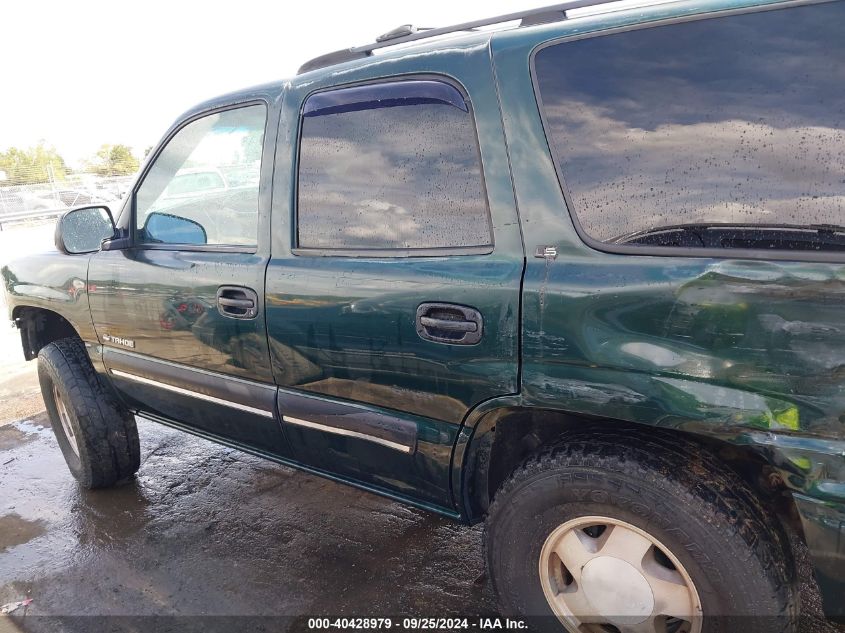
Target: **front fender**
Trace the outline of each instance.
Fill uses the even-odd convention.
[[[89,311],[87,278],[90,255],[65,255],[57,251],[27,256],[13,261],[1,268],[7,309],[11,319],[15,322],[26,308],[42,309],[59,315],[71,324],[83,341],[97,341]]]

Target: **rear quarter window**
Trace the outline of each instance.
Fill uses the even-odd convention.
[[[534,75],[549,141],[580,234],[598,245],[810,251],[845,250],[845,42],[845,2],[832,2],[647,28],[557,43],[540,49],[534,57]]]

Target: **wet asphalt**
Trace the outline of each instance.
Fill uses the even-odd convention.
[[[276,464],[141,419],[142,465],[137,477],[119,488],[91,492],[80,489],[68,472],[44,412],[25,420],[0,426],[0,605],[31,597],[33,603],[0,620],[0,631],[112,631],[307,630],[309,616],[496,616],[492,590],[483,574],[480,528],[469,528],[444,518]],[[820,617],[818,596],[802,549],[797,550],[802,569],[803,633],[845,631]]]
[[[496,615],[491,589],[482,576],[480,530],[273,463],[141,419],[142,465],[136,479],[116,489],[88,492],[79,488],[68,472],[44,413],[26,421],[0,426],[0,605],[30,597],[33,602],[9,619],[21,630],[82,630],[124,624],[133,630],[192,626],[193,618],[181,617],[170,620],[67,617],[76,616],[287,616],[269,627],[306,630],[308,616],[485,615]]]

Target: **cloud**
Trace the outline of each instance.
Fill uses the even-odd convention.
[[[663,124],[652,130],[630,127],[608,115],[609,108],[572,101],[561,101],[546,110],[565,180],[574,197],[578,216],[586,231],[598,239],[607,240],[631,231],[666,225],[697,222],[755,222],[800,224],[815,223],[844,224],[845,196],[845,136],[842,129],[822,127],[776,127],[763,123],[739,120],[686,124]]]

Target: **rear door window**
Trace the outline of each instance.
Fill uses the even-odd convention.
[[[299,248],[346,250],[394,250],[480,247],[492,245],[492,233],[474,124],[468,103],[460,91],[447,82],[431,80],[409,80],[346,88],[314,94],[306,100],[303,110],[299,164],[297,232]]]
[[[549,141],[579,230],[585,239],[598,245],[810,251],[845,251],[845,113],[845,2],[833,2],[648,28],[559,43],[540,49],[534,57],[534,72]]]

